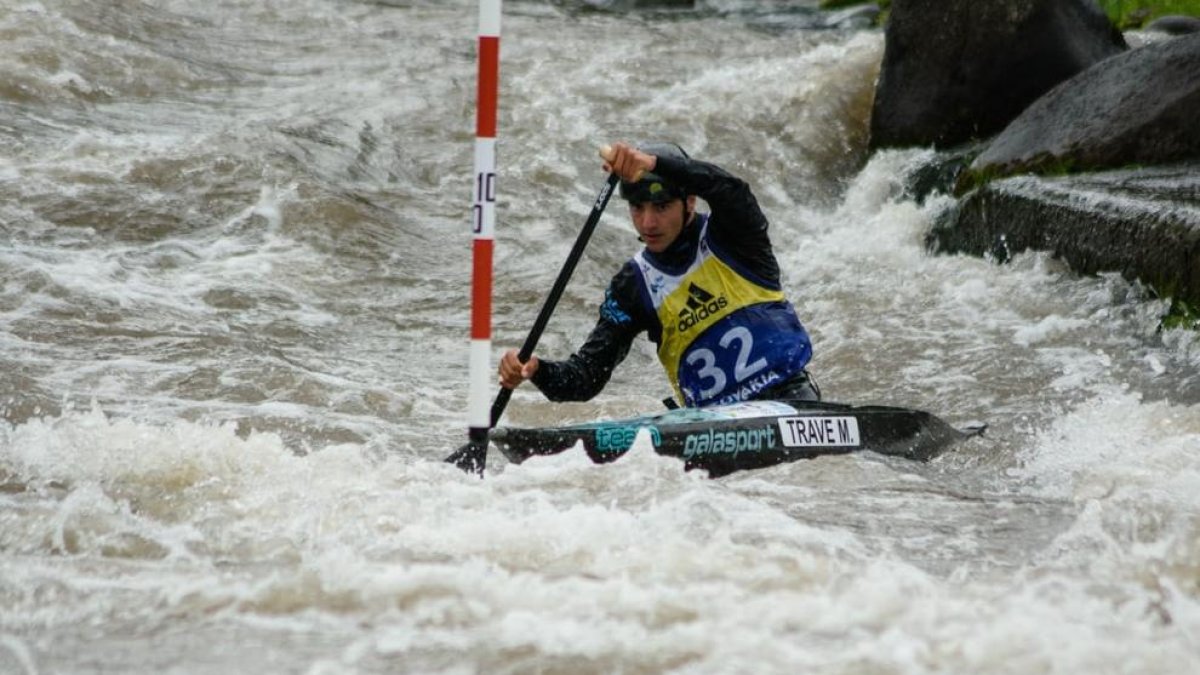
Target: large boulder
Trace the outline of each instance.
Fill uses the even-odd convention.
[[[990,178],[1027,172],[1046,173],[1113,168],[1134,164],[1156,164],[1200,157],[1200,34],[1192,34],[1143,47],[1107,60],[1059,86],[1034,103],[989,144],[961,177],[960,191]]]
[[[1097,62],[1128,49],[1123,37],[1093,0],[973,0],[969,2],[942,0],[894,0],[885,33],[886,43],[881,74],[877,84],[871,124],[871,148],[917,146],[947,147],[996,134],[1044,92]]]

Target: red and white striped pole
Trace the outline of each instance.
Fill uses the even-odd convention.
[[[491,425],[489,395],[494,379],[490,365],[492,282],[496,189],[495,152],[499,74],[499,44],[502,0],[480,0],[478,54],[477,109],[473,196],[473,265],[468,407],[469,439],[474,444],[482,443],[486,447],[488,431]]]

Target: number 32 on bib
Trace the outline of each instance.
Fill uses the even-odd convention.
[[[683,356],[679,376],[679,388],[686,404],[690,406],[700,406],[738,402],[750,399],[763,390],[801,370],[807,361],[796,343],[775,333],[759,334],[749,326],[740,323],[724,327],[714,327],[690,345]]]
[[[754,343],[753,336],[749,329],[743,326],[735,326],[724,333],[718,341],[719,349],[715,350],[705,347],[699,347],[689,352],[685,358],[686,363],[694,368],[700,384],[699,399],[704,400],[711,398],[725,390],[729,384],[731,375],[734,383],[740,384],[767,367],[767,361],[761,357],[750,361]]]

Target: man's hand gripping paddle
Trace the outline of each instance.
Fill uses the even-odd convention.
[[[529,360],[595,228],[619,180],[618,173],[611,173],[596,199],[594,205],[536,319],[518,354],[519,360],[523,363]],[[471,433],[468,442],[444,460],[465,471],[483,475],[488,447],[486,429],[483,433]],[[489,429],[497,424],[512,396],[512,389],[501,387],[491,408]],[[607,160],[612,154],[612,150],[608,145],[600,149],[601,156]]]

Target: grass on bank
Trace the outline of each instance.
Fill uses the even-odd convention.
[[[1096,0],[1117,27],[1123,30],[1139,28],[1159,17],[1169,15],[1200,16],[1200,0]]]
[[[1173,298],[1171,308],[1167,315],[1162,319],[1162,328],[1167,329],[1173,329],[1180,328],[1200,331],[1200,309],[1194,308],[1184,301]]]

